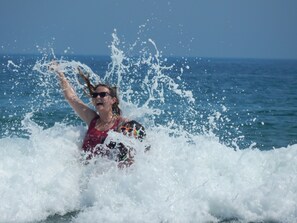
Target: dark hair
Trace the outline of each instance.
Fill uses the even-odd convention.
[[[106,88],[109,89],[110,93],[109,91],[111,97],[115,97],[116,98],[116,102],[112,105],[112,110],[115,115],[121,115],[121,109],[119,108],[119,104],[118,91],[116,86],[111,86],[107,84],[100,83],[96,85],[93,85],[90,80],[89,77],[84,74],[80,68],[78,68],[79,74],[86,84],[87,85],[84,91],[90,98],[94,92],[95,93],[97,88],[101,86]],[[88,91],[88,92],[86,91],[87,89]]]

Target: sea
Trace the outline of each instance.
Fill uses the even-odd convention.
[[[56,55],[53,49],[43,49],[34,55],[0,55],[0,223],[16,222],[45,223],[140,222],[185,223],[189,222],[276,223],[297,223],[297,60],[230,58],[208,58],[200,57],[164,56],[152,39],[127,46],[115,35],[110,45],[111,55],[103,56],[66,54]],[[66,75],[80,98],[92,108],[90,100],[84,92],[85,86],[77,74],[78,67],[89,76],[94,83],[108,83],[118,87],[123,116],[141,123],[146,128],[146,138],[141,142],[128,139],[136,152],[134,164],[128,168],[119,169],[115,161],[100,157],[86,165],[82,160],[80,149],[87,127],[76,115],[64,99],[56,74],[47,69],[54,59]],[[124,140],[126,137],[110,131],[109,136]],[[149,145],[149,151],[144,150]]]

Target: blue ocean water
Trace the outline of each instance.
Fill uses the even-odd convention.
[[[193,94],[195,101],[193,108],[197,110],[198,115],[193,118],[202,126],[211,128],[208,117],[217,112],[222,113],[220,119],[216,120],[216,128],[211,130],[220,138],[223,143],[230,145],[230,140],[237,140],[239,148],[245,148],[254,142],[260,150],[268,150],[287,146],[297,143],[297,99],[295,86],[297,86],[297,61],[291,60],[240,59],[192,58],[168,58],[165,63],[169,65],[174,64],[175,68],[166,73],[174,78],[183,70],[182,75],[184,83]],[[39,95],[52,89],[43,90],[48,86],[39,86],[38,82],[43,80],[36,79],[36,74],[31,70],[40,57],[29,55],[4,55],[1,61],[2,70],[1,79],[1,120],[2,126],[0,136],[13,135],[22,135],[21,131],[16,128],[21,126],[21,119],[37,105],[37,111],[33,113],[33,119],[46,128],[57,122],[61,122],[67,117],[68,121],[76,124],[80,122],[58,92],[52,95],[50,100],[62,102],[54,105],[42,105],[34,98],[40,98]],[[90,66],[95,73],[104,73],[111,60],[108,56],[95,57],[91,56],[68,56],[68,60],[74,59]],[[179,103],[173,94],[166,103]],[[187,112],[187,108],[183,107],[179,115],[182,116]],[[157,118],[161,121],[168,117],[161,116]],[[8,62],[19,64],[17,68]],[[197,128],[197,132],[201,133],[202,129]],[[245,137],[239,140],[238,136]]]
[[[164,57],[157,52],[144,52],[139,57],[131,56],[114,46],[111,56],[86,56],[42,54],[38,55],[2,55],[0,63],[0,122],[0,158],[0,222],[295,222],[297,218],[297,157],[297,60],[236,59]],[[117,84],[120,88],[122,109],[125,116],[140,121],[147,129],[147,143],[151,145],[151,151],[147,154],[138,151],[135,165],[126,170],[119,170],[113,162],[99,158],[97,163],[85,166],[79,162],[79,151],[86,127],[77,117],[63,98],[55,75],[46,69],[52,58],[57,58],[80,97],[88,104],[89,100],[84,94],[75,69],[80,65],[95,80]]]

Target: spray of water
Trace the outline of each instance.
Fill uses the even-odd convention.
[[[111,51],[111,60],[105,73],[97,75],[86,65],[78,61],[69,61],[62,59],[55,59],[59,64],[59,69],[66,74],[72,85],[79,94],[79,97],[83,98],[82,89],[85,87],[77,74],[77,68],[79,67],[90,76],[91,80],[95,83],[102,82],[117,86],[120,90],[121,101],[124,115],[130,118],[139,119],[145,124],[149,126],[153,126],[158,123],[165,125],[178,127],[182,122],[183,127],[188,126],[195,128],[195,118],[196,112],[194,106],[195,100],[190,90],[186,90],[184,84],[181,80],[181,72],[174,75],[178,77],[174,79],[168,74],[175,69],[174,64],[164,64],[168,59],[163,59],[161,54],[153,40],[150,38],[146,44],[152,46],[153,51],[144,53],[139,56],[129,57],[125,55],[123,50],[120,49],[121,43],[115,32],[113,35],[113,40],[110,47]],[[50,88],[46,87],[55,80],[54,74],[49,74],[48,68],[51,62],[47,55],[36,63],[33,69],[39,73],[38,77],[43,79],[39,81],[39,86],[44,89],[44,98],[51,98],[52,91],[57,91],[57,88]],[[133,47],[137,48],[137,42],[128,48],[133,52]],[[183,117],[178,122],[177,117]],[[172,94],[176,98],[172,100]],[[47,104],[56,102],[52,101]],[[145,44],[142,41],[141,45]],[[148,46],[143,47],[148,49]]]

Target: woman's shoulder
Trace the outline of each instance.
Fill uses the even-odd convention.
[[[117,116],[117,119],[116,119],[114,127],[116,128],[113,128],[117,131],[120,131],[120,128],[128,121],[130,120],[121,116]]]
[[[123,124],[130,121],[128,118],[125,118],[121,116],[118,116],[117,119],[117,123],[118,127],[122,126]]]
[[[97,116],[93,116],[95,117],[90,121],[89,127],[94,126],[95,126],[97,121],[100,117],[98,114]]]

